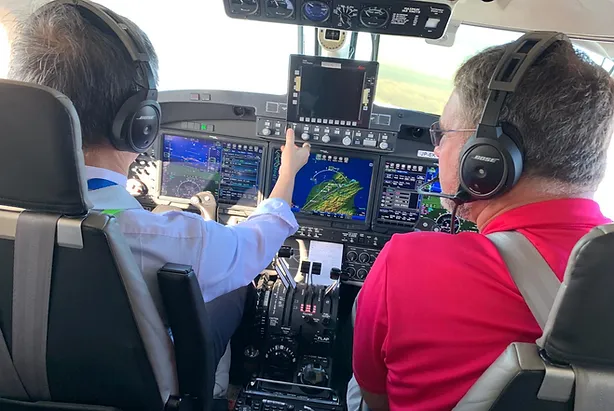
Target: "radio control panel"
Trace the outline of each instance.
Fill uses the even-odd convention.
[[[311,142],[333,147],[347,148],[379,152],[394,152],[397,141],[397,132],[370,130],[351,127],[353,123],[348,124],[337,120],[329,122],[318,118],[318,122],[300,123],[289,123],[284,120],[260,117],[257,121],[257,136],[275,140],[284,140],[286,128],[294,128],[297,141]]]

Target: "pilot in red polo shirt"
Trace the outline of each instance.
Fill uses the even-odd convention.
[[[497,120],[516,130],[524,161],[521,177],[511,189],[487,200],[470,202],[459,207],[459,215],[476,223],[481,233],[452,234],[424,232],[395,235],[380,255],[369,274],[358,299],[353,351],[354,374],[365,402],[371,410],[448,411],[454,408],[471,386],[512,342],[534,342],[542,332],[518,290],[496,248],[485,236],[494,232],[515,230],[525,235],[561,280],[574,245],[594,227],[609,222],[591,198],[603,178],[614,121],[614,82],[603,69],[579,57],[569,42],[556,42],[527,70],[515,93],[508,95]],[[459,187],[459,164],[464,145],[474,132],[485,107],[489,82],[504,51],[502,47],[489,49],[469,59],[459,70],[455,79],[455,89],[437,125],[430,130],[439,161],[441,189],[445,193],[456,193]],[[442,204],[451,210],[451,201],[443,199]]]
[[[538,250],[561,280],[570,254],[577,241],[594,227],[610,221],[601,214],[598,204],[589,199],[561,199],[528,204],[508,211],[496,217],[478,233],[462,233],[455,235],[430,232],[420,232],[397,235],[387,244],[370,272],[359,297],[354,339],[354,373],[360,388],[370,393],[387,395],[391,410],[434,411],[451,410],[479,377],[513,341],[534,342],[541,334],[541,330],[519,292],[496,248],[485,236],[493,232],[516,230],[525,235]]]

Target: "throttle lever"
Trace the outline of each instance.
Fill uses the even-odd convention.
[[[201,192],[191,197],[190,202],[192,205],[199,209],[201,216],[206,220],[217,221],[217,203],[214,196],[209,190],[205,192]]]
[[[338,288],[342,280],[347,280],[348,278],[347,274],[344,273],[341,269],[337,268],[332,268],[330,272],[330,278],[335,281],[328,287],[323,295],[327,296],[332,292]]]

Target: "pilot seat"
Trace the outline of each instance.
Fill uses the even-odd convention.
[[[511,344],[473,386],[453,411],[599,411],[614,410],[614,332],[608,328],[614,311],[614,223],[595,228],[580,240],[572,252],[562,284],[554,289],[552,304],[547,295],[545,273],[535,270],[535,265],[528,265],[524,262],[523,267],[532,267],[526,288],[515,278],[521,292],[530,290],[524,297],[544,332],[536,344],[518,343]]]
[[[113,216],[90,209],[81,146],[81,127],[76,111],[67,97],[51,89],[30,84],[1,80],[0,85],[0,125],[3,137],[3,158],[0,162],[0,321],[0,408],[4,411],[49,410],[136,411],[207,410],[211,407],[215,372],[208,335],[208,316],[194,273],[189,266],[168,263],[157,275],[164,308],[160,313],[151,297],[154,285],[146,283],[138,268]]]

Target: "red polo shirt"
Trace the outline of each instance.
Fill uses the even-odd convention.
[[[494,232],[516,230],[525,235],[536,247],[561,280],[571,252],[578,240],[595,226],[611,222],[601,214],[598,203],[583,199],[563,199],[530,204],[509,211],[492,220],[481,234],[473,233],[448,234],[429,232],[418,232],[394,236],[381,253],[370,272],[359,297],[353,349],[353,366],[356,380],[363,389],[374,394],[387,394],[391,410],[418,411],[450,411],[486,369],[492,364],[511,342],[533,342],[542,334],[539,327],[510,276],[494,245],[484,235]]]

